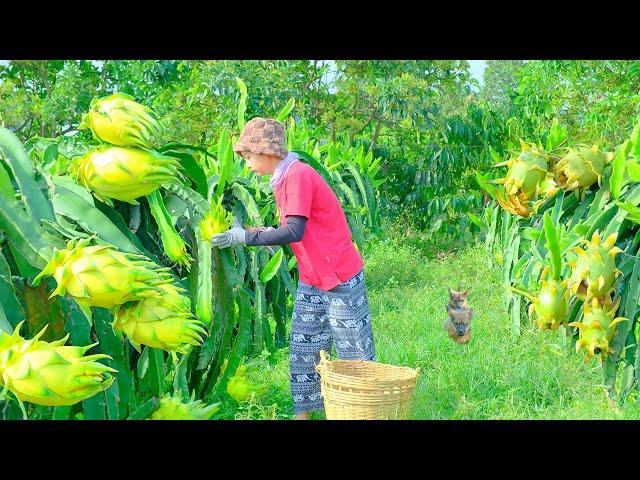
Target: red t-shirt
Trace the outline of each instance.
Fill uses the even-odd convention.
[[[353,244],[350,230],[339,200],[325,180],[310,166],[300,161],[293,165],[274,193],[281,225],[287,225],[286,215],[305,216],[307,220],[304,235],[301,241],[290,244],[298,264],[300,280],[325,291],[329,290],[350,279],[363,268],[364,262]]]

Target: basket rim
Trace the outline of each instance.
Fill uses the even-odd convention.
[[[406,379],[377,379],[332,373],[323,375],[321,372],[321,383],[331,390],[335,390],[341,388],[364,392],[369,391],[375,391],[379,392],[385,389],[394,395],[399,394],[404,391],[416,389],[417,381],[417,376]]]
[[[334,372],[319,372],[323,383],[355,386],[354,385],[354,380],[356,381],[357,385],[364,389],[368,387],[378,390],[382,389],[384,387],[392,390],[405,385],[407,388],[415,386],[418,376],[416,375],[407,378],[391,379],[379,379],[361,376],[341,374]]]

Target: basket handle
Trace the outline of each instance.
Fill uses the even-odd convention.
[[[329,361],[328,360],[328,356],[326,352],[322,349],[321,348],[320,353],[319,351],[321,363]]]
[[[319,353],[320,355],[320,360],[319,364],[315,366],[315,371],[322,375],[322,371],[320,371],[325,367],[328,362],[328,357],[327,353],[323,350],[321,349]]]

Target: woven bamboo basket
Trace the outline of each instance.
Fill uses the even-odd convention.
[[[411,416],[413,397],[419,369],[384,364],[372,361],[356,360],[329,360],[326,352],[322,350],[320,354],[320,363],[315,367],[321,378],[321,393],[323,397],[326,418],[330,420],[366,420],[371,419],[386,420],[407,419]]]

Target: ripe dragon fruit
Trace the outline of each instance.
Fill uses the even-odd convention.
[[[42,271],[35,277],[33,284],[38,285],[44,276],[52,275],[57,283],[57,287],[49,297],[67,294],[73,297],[79,305],[90,317],[90,307],[98,307],[111,308],[124,303],[150,297],[160,297],[162,293],[157,286],[173,280],[168,268],[159,267],[141,255],[120,252],[111,246],[98,245],[88,246],[94,237],[83,239],[71,239],[65,249],[55,251],[51,259]]]
[[[158,146],[161,140],[162,127],[155,113],[149,108],[135,101],[131,96],[121,93],[117,93],[98,99],[93,99],[90,104],[90,111],[84,115],[78,129],[90,128],[94,136],[98,139],[119,146],[131,146],[151,148]]]
[[[576,344],[576,352],[584,347],[587,354],[584,361],[587,361],[600,353],[603,361],[611,350],[610,344],[615,334],[617,324],[628,319],[621,317],[614,318],[620,302],[619,298],[612,304],[610,296],[606,295],[604,298],[604,304],[601,305],[601,300],[595,297],[583,305],[583,316],[582,321],[568,324],[579,329],[579,338]]]
[[[115,308],[113,327],[115,332],[124,333],[136,349],[140,351],[141,345],[147,345],[153,348],[159,348],[169,352],[174,351],[187,354],[191,346],[200,346],[203,341],[202,335],[207,336],[207,331],[204,324],[195,318],[191,312],[191,302],[186,290],[171,283],[159,285],[162,294],[159,298],[149,298]]]
[[[602,174],[605,166],[613,158],[612,154],[608,154],[600,151],[597,146],[590,147],[580,147],[577,149],[569,149],[567,154],[553,167],[554,178],[559,187],[566,191],[581,189],[585,190],[595,183],[601,184]]]
[[[507,166],[509,168],[506,177],[490,181],[492,183],[504,185],[504,193],[496,189],[496,198],[502,208],[516,215],[527,218],[535,213],[544,199],[538,199],[539,195],[546,197],[551,196],[558,190],[550,172],[548,172],[549,160],[548,154],[534,145],[520,140],[522,150],[517,156],[506,161],[496,164],[495,167]]]
[[[602,297],[609,291],[615,280],[621,273],[616,267],[615,258],[616,254],[623,251],[614,245],[617,238],[617,233],[610,234],[601,245],[601,236],[597,231],[593,233],[591,241],[584,239],[580,241],[588,246],[586,250],[576,246],[571,250],[577,254],[577,260],[572,260],[568,262],[572,269],[572,273],[568,283],[568,287],[572,293],[582,300],[586,300],[595,297]]]
[[[108,388],[114,381],[113,373],[118,373],[114,369],[95,360],[112,358],[106,354],[83,355],[98,343],[82,347],[64,345],[70,335],[53,342],[39,341],[46,329],[46,325],[32,340],[23,339],[18,333],[24,321],[18,324],[12,336],[4,332],[0,333],[0,382],[4,388],[2,394],[11,391],[19,401],[24,414],[26,415],[22,402],[27,401],[38,405],[51,406],[73,405],[90,397]]]

